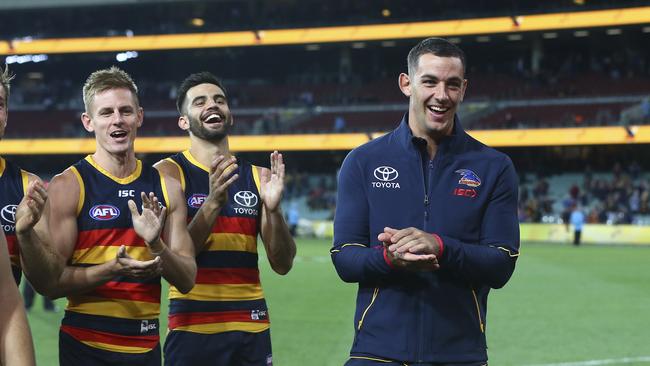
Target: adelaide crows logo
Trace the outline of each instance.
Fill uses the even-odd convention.
[[[481,181],[479,177],[472,171],[467,169],[460,169],[454,172],[460,174],[461,174],[461,178],[458,183],[459,184],[466,185],[470,187],[477,187],[481,185]]]

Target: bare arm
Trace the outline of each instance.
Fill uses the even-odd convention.
[[[271,169],[260,168],[260,194],[263,203],[261,221],[261,235],[268,257],[271,266],[276,273],[284,275],[288,273],[292,267],[293,261],[296,254],[296,246],[292,236],[280,208],[280,203],[284,187],[285,166],[284,165],[282,155],[275,150],[270,156],[271,164]]]
[[[52,279],[60,277],[65,265],[64,259],[49,242],[47,230],[47,217],[41,217],[47,203],[48,195],[40,179],[30,174],[28,187],[16,213],[16,233],[21,252],[22,269],[25,275],[37,291],[44,292],[50,285]]]
[[[3,232],[0,232],[0,310],[0,352],[0,364],[8,366],[27,365],[35,365],[35,360],[33,343],[24,308],[23,302],[10,270],[10,264],[7,249],[6,239]]]
[[[155,241],[149,244],[151,249],[161,258],[163,263],[162,274],[165,279],[182,293],[188,293],[194,286],[196,278],[197,269],[195,257],[195,248],[187,228],[185,199],[178,181],[173,180],[166,180],[167,191],[171,206],[163,231],[163,236],[169,244],[169,249],[160,237]]]

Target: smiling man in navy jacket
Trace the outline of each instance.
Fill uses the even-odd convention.
[[[464,52],[444,39],[429,38],[416,45],[408,54],[408,74],[399,74],[399,88],[409,99],[409,110],[395,130],[352,151],[345,160],[340,170],[332,256],[337,272],[344,281],[359,283],[354,323],[355,335],[348,365],[413,365],[478,366],[487,364],[487,349],[485,333],[488,294],[490,289],[503,287],[513,273],[519,250],[519,230],[517,218],[517,175],[510,159],[470,137],[461,127],[455,112],[463,99],[467,85]]]

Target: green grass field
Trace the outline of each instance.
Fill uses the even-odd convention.
[[[527,366],[650,365],[650,247],[585,246],[576,248],[568,245],[524,244],[514,276],[505,288],[491,292],[487,331],[491,366]],[[262,279],[270,309],[275,366],[308,366],[342,365],[346,359],[353,335],[352,320],[356,286],[342,282],[336,274],[328,254],[330,242],[325,240],[300,239],[297,258],[293,270],[285,277],[274,275],[265,259],[260,259]],[[61,313],[44,313],[39,299],[30,313],[29,320],[35,340],[38,365],[56,365],[58,360],[57,341]],[[166,316],[162,315],[161,329],[166,328]],[[59,307],[64,308],[65,300],[58,300]]]

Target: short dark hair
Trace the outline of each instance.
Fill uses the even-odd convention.
[[[413,75],[418,66],[419,58],[424,54],[430,53],[440,57],[452,57],[459,58],[461,61],[464,73],[465,69],[466,61],[464,52],[457,46],[445,39],[441,38],[432,37],[423,40],[413,47],[410,51],[407,58],[408,75]]]
[[[182,109],[188,90],[195,86],[206,83],[216,85],[224,92],[224,96],[227,96],[225,88],[220,80],[216,76],[209,72],[204,71],[204,72],[195,73],[188,76],[181,84],[178,90],[176,104],[178,112],[182,115],[183,113]]]

